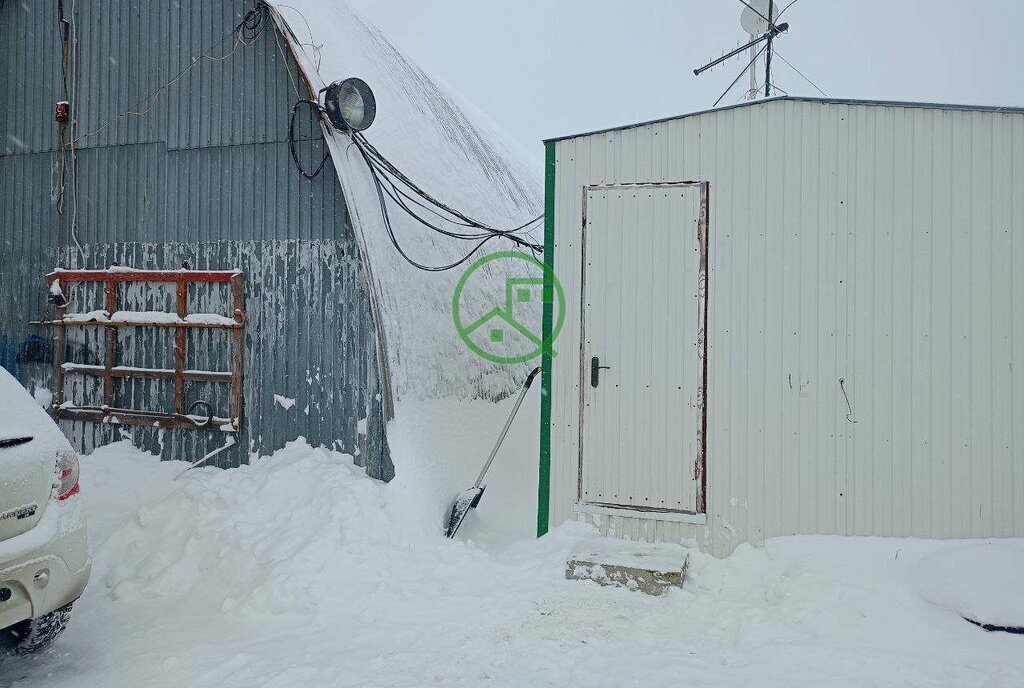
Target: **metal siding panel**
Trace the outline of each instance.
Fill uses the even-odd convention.
[[[902,524],[901,530],[916,535],[928,534],[933,526],[932,444],[930,440],[933,430],[929,411],[930,383],[933,367],[930,336],[932,329],[931,299],[933,292],[931,266],[934,259],[931,234],[934,221],[933,196],[935,151],[933,146],[937,133],[935,112],[913,111],[901,136],[909,141],[911,158],[901,176],[911,179],[912,203],[904,232],[906,240],[901,256],[894,261],[897,279],[901,282],[896,293],[906,299],[904,307],[910,316],[902,320],[904,327],[904,355],[909,357],[910,364],[902,369],[896,388],[904,415],[894,421],[895,428],[909,428],[908,435],[896,434],[893,454],[897,457],[909,457],[909,461],[901,461],[904,472],[901,486],[903,494],[909,496],[910,504],[907,514],[909,521]]]
[[[1024,216],[1024,118],[1012,117],[1010,126],[1012,130],[1009,146],[1013,152],[1013,168],[1010,182],[1012,263],[1015,269],[1011,275],[1009,312],[1012,329],[1010,336],[1011,346],[1011,372],[1012,386],[1010,392],[1011,423],[1012,431],[1010,455],[1013,459],[1013,519],[1015,536],[1024,536],[1024,469],[1018,457],[1024,454],[1024,314],[1024,277],[1019,266],[1024,266]]]
[[[954,363],[952,344],[952,308],[953,289],[950,280],[954,260],[953,247],[952,186],[953,182],[954,138],[951,113],[941,113],[937,119],[935,137],[933,142],[934,158],[932,166],[933,194],[930,206],[933,210],[930,228],[931,263],[929,270],[930,297],[929,301],[930,327],[929,331],[931,368],[925,372],[928,376],[927,397],[929,401],[930,440],[932,529],[936,532],[953,533],[951,499],[953,489],[952,476],[952,426],[949,422],[953,407],[951,376]]]
[[[972,495],[971,476],[970,417],[974,410],[971,405],[971,389],[970,340],[972,276],[971,221],[974,200],[970,194],[971,152],[970,117],[963,113],[951,113],[954,128],[953,147],[953,182],[951,191],[952,249],[950,318],[952,411],[950,426],[952,430],[951,451],[952,475],[950,509],[953,515],[951,533],[956,537],[969,537],[972,531],[971,499]]]
[[[994,432],[992,421],[994,408],[992,392],[993,338],[992,308],[993,232],[993,144],[992,140],[994,117],[971,118],[972,159],[969,190],[974,204],[971,215],[971,264],[972,280],[970,298],[970,344],[972,369],[971,386],[971,411],[970,440],[972,460],[972,535],[980,537],[994,532],[993,509],[993,469],[994,459],[992,439]]]
[[[49,366],[20,366],[7,351],[24,340],[43,303],[42,275],[56,264],[98,267],[117,261],[142,267],[178,266],[186,258],[196,267],[240,266],[247,271],[251,322],[247,338],[250,373],[245,380],[246,436],[235,451],[218,456],[218,466],[246,463],[249,452],[268,453],[299,433],[315,444],[341,444],[348,453],[356,451],[358,419],[370,416],[372,475],[393,477],[377,400],[375,352],[365,285],[340,188],[330,167],[315,181],[296,184],[285,140],[289,81],[271,31],[223,62],[205,60],[165,92],[146,115],[114,120],[79,152],[78,236],[85,253],[64,245],[60,261],[53,253],[59,223],[49,192],[53,153],[10,155],[6,144],[12,123],[19,123],[34,148],[53,147],[52,90],[35,88],[40,83],[56,84],[59,76],[59,42],[51,14],[8,2],[0,19],[0,91],[5,107],[0,108],[0,181],[0,235],[5,243],[0,265],[0,319],[7,348],[0,355],[29,386],[49,384]],[[249,6],[239,1],[212,8],[198,2],[178,2],[178,8],[106,1],[78,4],[80,102],[75,110],[82,134],[109,121],[164,82],[236,22]],[[223,441],[220,436],[133,429],[136,443],[169,457],[197,456]],[[167,350],[155,333],[139,332],[124,336],[119,356],[156,365]],[[79,447],[88,449],[119,436],[117,427],[67,423],[64,429]],[[263,371],[279,368],[304,402],[289,415],[273,402],[272,377]],[[118,386],[118,393],[135,403],[154,403],[163,393],[154,384]],[[71,379],[67,391],[78,396],[97,393],[96,380]],[[220,350],[210,333],[202,333],[192,345],[198,354]],[[81,333],[83,345],[97,350],[100,332]],[[310,403],[315,397],[348,399],[344,405]],[[242,93],[252,105],[266,103],[266,109],[239,108]],[[307,384],[305,370],[318,370],[319,380]]]
[[[838,504],[841,500],[839,485],[841,471],[838,435],[840,417],[838,412],[839,400],[831,385],[831,380],[838,380],[837,367],[838,296],[841,288],[837,273],[839,234],[839,215],[838,134],[841,122],[840,114],[834,108],[818,110],[818,116],[821,121],[821,136],[817,143],[818,155],[810,151],[808,156],[817,160],[817,174],[822,185],[817,200],[820,222],[816,223],[821,233],[819,240],[819,269],[815,292],[818,326],[817,348],[818,365],[809,381],[815,403],[815,426],[819,440],[815,451],[808,459],[817,463],[819,472],[817,529],[823,532],[839,532]],[[822,380],[829,381],[829,387],[820,386]]]
[[[572,241],[579,228],[579,190],[585,185],[627,178],[638,159],[658,179],[710,179],[712,186],[708,442],[709,528],[665,529],[655,523],[626,523],[631,519],[587,517],[622,537],[674,537],[689,532],[715,554],[727,554],[738,543],[791,532],[848,533],[942,537],[1020,534],[1024,525],[1024,466],[1016,451],[1024,423],[1024,320],[1013,310],[1024,294],[1017,266],[1024,263],[1024,117],[1018,114],[812,102],[778,102],[658,123],[635,131],[608,132],[557,142],[556,269],[569,295],[578,292],[571,275],[580,268]],[[578,359],[554,362],[552,414],[552,525],[571,517],[574,486]],[[567,328],[558,345],[563,354],[579,347]],[[853,414],[839,387],[843,377]]]
[[[992,351],[991,378],[992,388],[991,439],[993,460],[991,482],[993,489],[992,499],[993,533],[1002,536],[1014,535],[1013,490],[1014,458],[1012,452],[1013,419],[1012,414],[1012,317],[1001,317],[1012,312],[1012,279],[1014,267],[1012,260],[1012,201],[1008,203],[999,199],[1012,199],[1012,142],[1011,118],[1003,115],[993,121],[992,199],[991,296]]]

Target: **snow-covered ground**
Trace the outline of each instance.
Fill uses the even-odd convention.
[[[806,537],[771,540],[765,548],[743,547],[725,561],[695,554],[686,586],[660,598],[563,579],[566,553],[581,540],[597,536],[579,524],[566,525],[544,539],[509,541],[479,527],[488,502],[466,524],[472,540],[444,541],[434,518],[424,518],[401,486],[384,486],[367,479],[346,456],[294,443],[271,458],[237,470],[199,469],[176,481],[185,463],[161,463],[124,442],[101,449],[83,460],[83,492],[87,501],[95,559],[94,576],[65,636],[41,656],[0,661],[0,686],[178,687],[438,686],[856,686],[941,686],[1003,688],[1024,686],[1024,637],[985,632],[926,599],[919,587],[931,560],[965,544],[897,540]]]

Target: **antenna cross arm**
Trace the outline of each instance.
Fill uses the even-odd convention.
[[[784,23],[774,26],[761,36],[717,59],[699,68],[694,70],[694,74],[698,76],[703,73],[728,60],[765,41],[773,39],[781,33],[786,32],[789,27],[789,23]]]

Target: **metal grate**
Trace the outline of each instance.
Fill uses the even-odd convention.
[[[46,285],[57,310],[54,319],[34,321],[34,325],[55,326],[56,334],[53,356],[54,372],[54,399],[50,414],[61,419],[165,428],[206,429],[239,433],[242,421],[242,386],[245,326],[245,281],[242,271],[195,271],[186,269],[171,271],[138,270],[115,267],[107,270],[57,270],[46,275]],[[174,328],[174,368],[148,368],[116,365],[118,328]],[[187,332],[192,329],[214,329],[231,331],[231,371],[190,370],[187,365]],[[166,380],[173,383],[172,411],[124,408],[114,404],[114,379]],[[176,289],[176,312],[118,312],[118,287],[126,283],[173,284]],[[105,329],[105,360],[101,366],[66,361],[68,327],[101,327]],[[189,287],[198,284],[225,284],[231,288],[231,315],[188,313]],[[211,403],[198,398],[186,406],[185,386],[186,382],[230,384],[230,417],[216,417]],[[104,310],[87,313],[68,313],[66,295],[77,283],[102,283],[104,287]],[[65,375],[81,375],[101,378],[103,401],[99,406],[64,400]]]

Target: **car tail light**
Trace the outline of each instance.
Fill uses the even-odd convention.
[[[65,500],[79,493],[80,489],[79,482],[80,469],[78,457],[74,453],[66,452],[60,452],[57,458],[55,487],[58,500]]]

